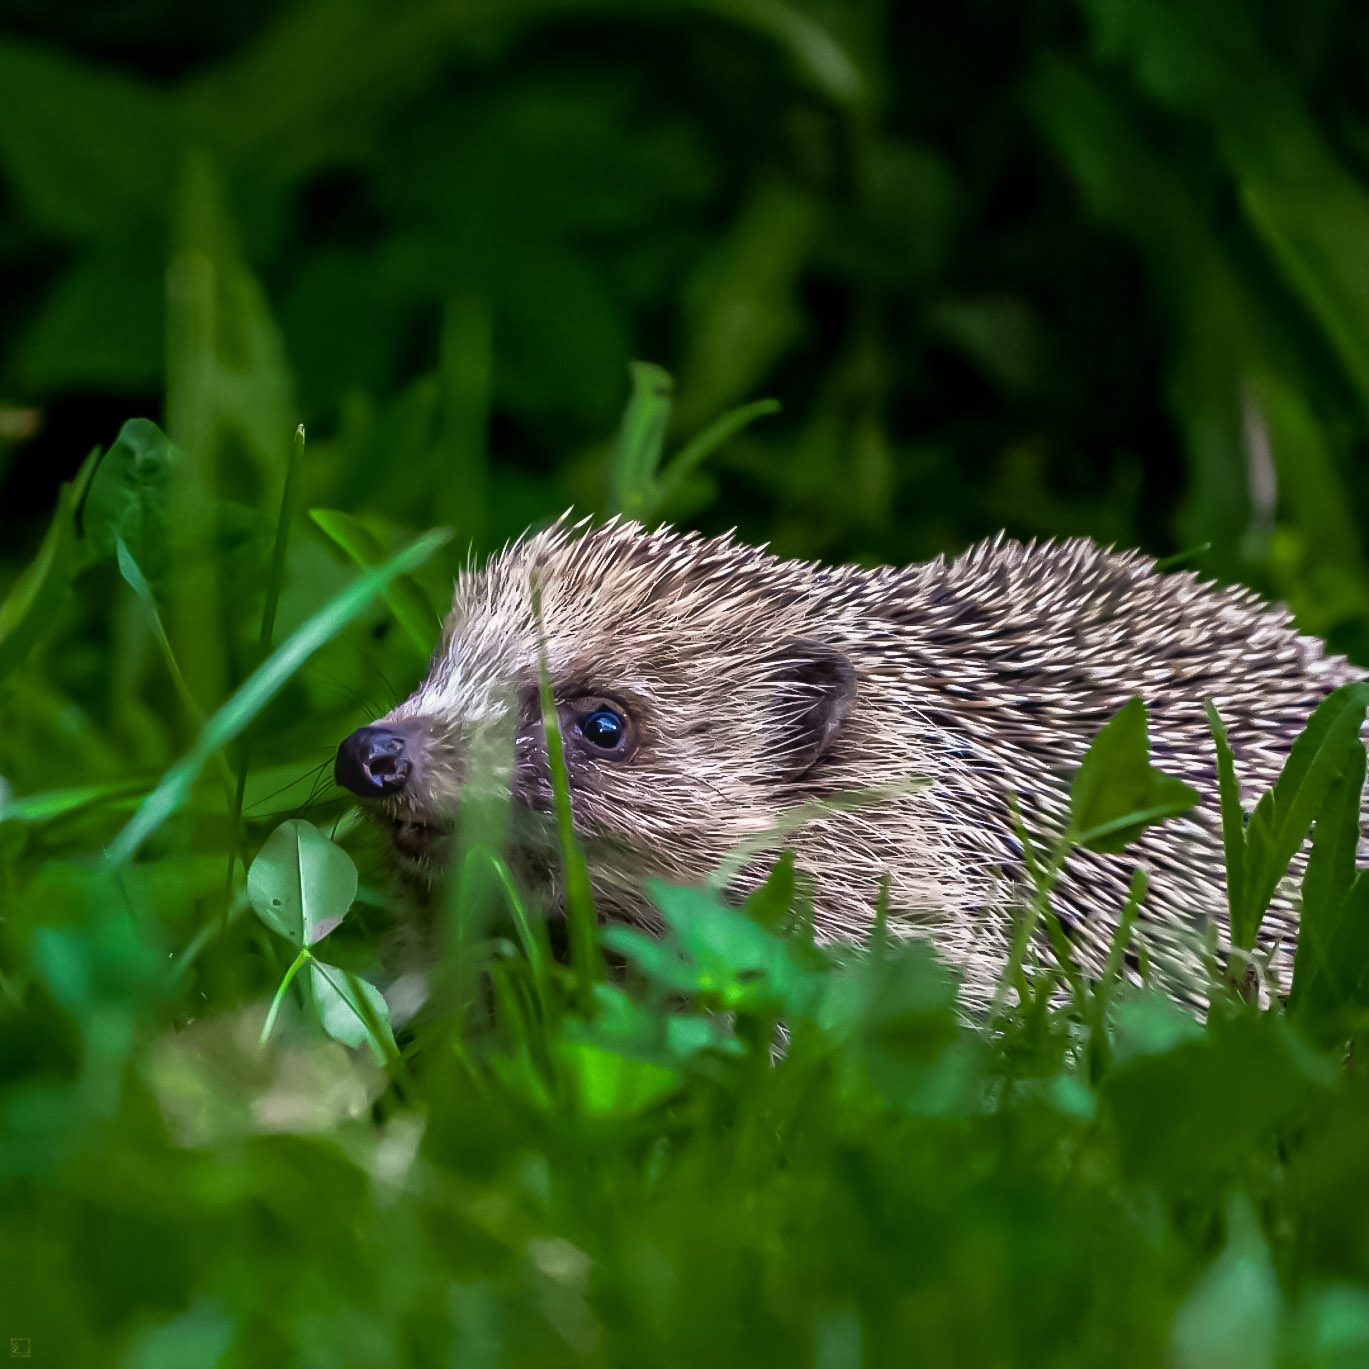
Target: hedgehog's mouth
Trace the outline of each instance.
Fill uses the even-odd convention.
[[[426,868],[443,863],[447,854],[454,823],[440,819],[433,815],[405,812],[389,815],[388,826],[390,839],[397,853],[406,861]]]

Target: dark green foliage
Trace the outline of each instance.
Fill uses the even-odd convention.
[[[701,889],[653,888],[665,932],[597,927],[556,766],[572,907],[569,966],[503,859],[508,794],[469,794],[438,919],[447,933],[427,1015],[393,1033],[376,949],[400,903],[376,845],[330,786],[335,742],[404,694],[424,671],[456,565],[568,507],[729,528],[790,554],[908,562],[997,530],[1131,543],[1287,599],[1304,627],[1369,661],[1369,282],[1368,11],[1337,0],[1037,0],[1001,7],[688,0],[671,6],[339,0],[201,7],[140,5],[11,5],[0,44],[0,963],[0,1330],[38,1363],[155,1366],[905,1365],[1324,1369],[1369,1363],[1369,873],[1357,867],[1366,689],[1340,690],[1317,712],[1276,787],[1243,812],[1232,757],[1213,715],[1233,943],[1246,948],[1309,831],[1301,936],[1288,1004],[1218,981],[1206,1023],[1137,985],[1130,935],[1146,885],[1139,871],[1100,980],[1081,974],[1050,908],[1053,875],[1074,844],[1115,851],[1194,800],[1150,763],[1140,701],[1119,711],[1079,768],[1063,839],[1023,833],[1035,883],[991,1028],[958,1017],[954,983],[927,947],[876,931],[868,953],[812,945],[805,877],[787,859],[742,910]],[[1023,963],[1040,927],[1061,957],[1054,969]],[[493,737],[486,764],[505,774],[510,739]]]
[[[1318,815],[1327,812],[1328,793],[1340,797],[1333,811],[1342,815],[1350,798],[1336,788],[1354,762],[1369,699],[1369,685],[1356,683],[1338,688],[1320,704],[1297,740],[1275,787],[1261,797],[1247,820],[1241,808],[1232,755],[1216,710],[1209,700],[1208,711],[1218,750],[1224,844],[1227,860],[1232,943],[1239,948],[1252,948],[1262,919],[1275,892]],[[1318,887],[1325,865],[1320,859],[1313,874],[1315,894],[1334,897],[1336,886]],[[1340,859],[1353,859],[1353,849]]]

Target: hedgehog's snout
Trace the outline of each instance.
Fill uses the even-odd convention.
[[[345,738],[338,748],[334,770],[336,782],[362,798],[378,798],[398,794],[408,783],[413,769],[404,734],[394,727],[379,724],[361,727]]]

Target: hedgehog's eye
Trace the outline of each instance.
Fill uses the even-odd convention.
[[[578,717],[577,726],[582,736],[593,745],[606,751],[616,750],[625,739],[627,728],[626,719],[616,710],[607,706],[600,706]]]

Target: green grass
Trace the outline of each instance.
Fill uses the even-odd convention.
[[[572,881],[571,956],[560,964],[500,858],[498,813],[473,821],[445,907],[449,951],[432,1010],[395,1040],[375,954],[393,901],[374,848],[326,785],[327,751],[347,712],[316,708],[329,672],[376,647],[417,670],[414,634],[437,617],[425,566],[443,540],[431,533],[391,551],[391,532],[283,500],[281,518],[256,523],[250,552],[178,546],[168,496],[186,460],[147,425],[133,425],[60,503],[47,543],[0,609],[10,725],[42,744],[41,680],[62,678],[93,606],[113,600],[112,672],[140,670],[178,748],[140,776],[30,764],[50,780],[0,809],[5,908],[0,941],[0,1249],[6,1334],[28,1337],[46,1362],[145,1365],[1018,1365],[1359,1365],[1369,1356],[1364,1200],[1369,1083],[1357,1045],[1369,1022],[1369,874],[1355,871],[1367,686],[1341,689],[1316,712],[1276,787],[1244,818],[1217,716],[1235,944],[1250,946],[1278,876],[1312,830],[1302,938],[1291,1000],[1262,1008],[1219,978],[1206,1023],[1119,977],[1131,908],[1101,982],[1029,960],[1038,925],[1063,948],[1050,908],[1051,881],[1072,844],[1112,851],[1194,802],[1193,790],[1149,767],[1144,707],[1130,703],[1099,736],[1076,777],[1066,835],[1032,860],[1038,890],[1005,968],[993,1024],[967,1022],[931,950],[877,933],[866,954],[814,947],[789,861],[742,910],[690,889],[651,885],[666,934],[594,927],[584,877]],[[225,618],[243,681],[212,708],[198,701],[160,609],[169,573],[199,574],[196,558],[237,589]],[[136,750],[138,716],[112,706],[106,722],[67,720],[91,756]],[[660,425],[636,423],[653,452],[635,449],[629,415],[617,460],[653,479]],[[561,766],[554,765],[565,858],[577,860]],[[212,527],[229,518],[204,488]],[[627,969],[603,978],[603,949]]]

